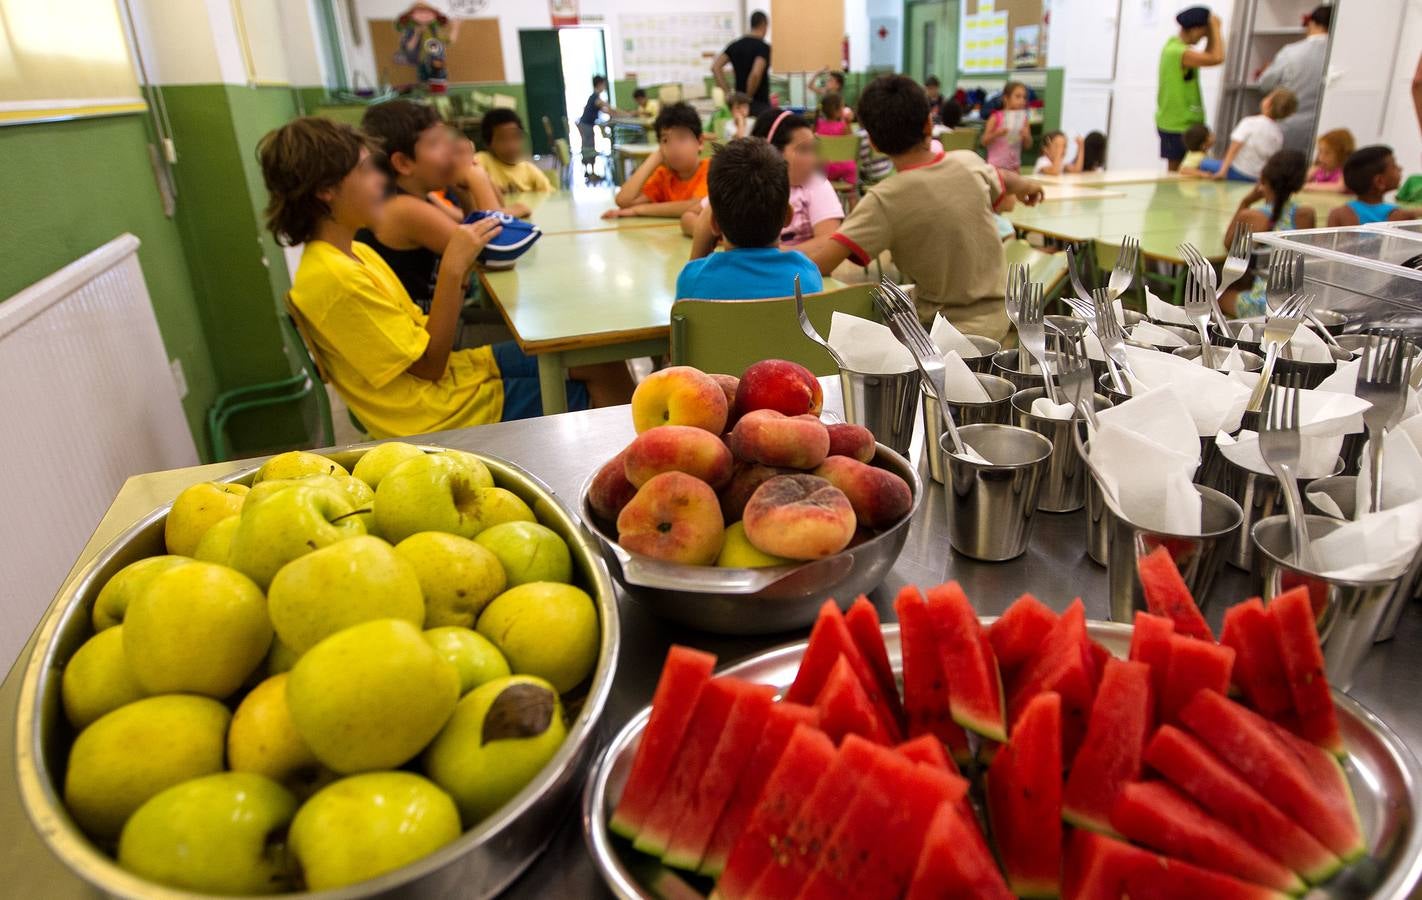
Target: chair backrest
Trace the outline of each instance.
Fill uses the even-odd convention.
[[[671,359],[674,364],[695,366],[705,371],[737,374],[756,361],[769,358],[787,359],[806,366],[818,375],[836,374],[838,369],[825,351],[805,337],[799,328],[793,297],[760,300],[677,300],[671,311]],[[832,313],[836,311],[878,321],[871,297],[874,285],[866,284],[844,287],[804,297],[808,316],[822,335],[828,335]]]
[[[552,122],[549,116],[544,116],[540,117],[545,134],[550,146],[553,144],[556,138]]]
[[[661,103],[670,104],[682,101],[682,89],[681,84],[671,83],[661,85],[657,87],[657,95]]]
[[[939,135],[938,138],[945,151],[958,150],[974,150],[976,147],[978,135],[975,131],[963,129],[957,129],[953,131]]]
[[[1065,253],[1050,253],[1034,247],[1025,240],[1015,239],[1004,243],[1004,253],[1007,264],[1024,263],[1028,265],[1030,280],[1043,283],[1044,297],[1053,297],[1067,276],[1067,265]]]
[[[822,162],[852,162],[858,160],[860,145],[860,137],[853,133],[844,135],[821,135],[816,137],[818,156]]]
[[[316,346],[303,317],[292,301],[289,292],[283,298],[286,316],[279,316],[283,329],[287,331],[288,344],[298,346],[303,349],[305,358],[302,364],[310,377],[321,383],[329,383],[329,376],[316,350]]]

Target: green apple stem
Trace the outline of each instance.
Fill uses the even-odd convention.
[[[331,524],[337,523],[346,518],[353,516],[368,514],[372,513],[372,508],[368,507],[360,509],[352,510],[352,511],[335,517],[330,520]]]

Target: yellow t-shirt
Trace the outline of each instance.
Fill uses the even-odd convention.
[[[333,385],[363,424],[377,437],[409,436],[500,421],[503,404],[503,385],[490,346],[452,351],[443,378],[428,382],[405,371],[422,355],[430,337],[424,327],[427,317],[412,301],[392,270],[372,248],[357,241],[351,245],[355,260],[325,241],[307,241],[291,290],[291,300],[303,318]]]
[[[529,160],[522,160],[511,166],[502,162],[487,151],[479,151],[476,155],[476,159],[489,175],[492,182],[501,190],[517,192],[547,192],[552,190],[552,186],[546,174]]]

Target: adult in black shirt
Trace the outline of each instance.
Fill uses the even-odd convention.
[[[716,82],[729,98],[732,91],[747,94],[752,100],[750,111],[752,116],[759,116],[770,108],[769,95],[769,70],[771,47],[764,39],[768,29],[768,17],[762,10],[751,14],[749,33],[731,43],[716,57],[711,68]],[[734,73],[734,89],[727,84],[724,70],[729,63]]]

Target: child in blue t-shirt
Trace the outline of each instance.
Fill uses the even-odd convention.
[[[735,139],[719,149],[710,162],[707,180],[709,202],[696,223],[691,260],[682,269],[676,284],[677,299],[763,299],[793,296],[795,275],[799,275],[803,294],[823,291],[822,278],[815,264],[800,251],[779,249],[780,235],[791,219],[788,173],[783,157],[762,138]],[[718,242],[723,243],[725,250],[714,251]]]

